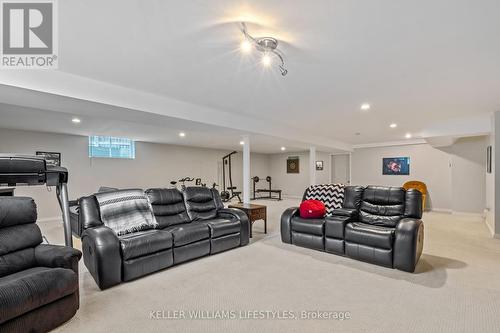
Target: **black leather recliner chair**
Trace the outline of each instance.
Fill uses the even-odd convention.
[[[94,196],[80,198],[80,215],[83,229],[82,242],[84,262],[100,289],[104,289],[174,265],[207,255],[246,245],[249,241],[249,225],[247,216],[241,210],[224,208],[218,191],[204,187],[188,187],[182,192],[176,189],[155,188],[146,190],[158,225],[156,229],[136,232],[118,236],[101,222],[98,203]]]
[[[42,244],[42,236],[39,228],[36,224],[37,215],[36,206],[33,199],[25,197],[0,197],[0,332],[47,332],[60,325],[73,317],[79,307],[78,261],[81,257],[81,252],[70,247]]]
[[[363,187],[357,186],[346,186],[344,194],[344,199],[342,208],[334,210],[332,215],[319,219],[304,219],[300,218],[297,207],[289,208],[281,216],[281,236],[283,242],[305,247],[337,254],[364,261],[409,272],[413,272],[422,252],[424,232],[424,227],[421,220],[422,214],[422,194],[418,191],[413,189],[407,191],[402,188],[374,186]]]

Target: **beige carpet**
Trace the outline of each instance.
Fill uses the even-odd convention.
[[[425,231],[424,253],[419,263],[416,274],[410,274],[308,249],[282,244],[279,235],[279,216],[284,209],[295,204],[294,199],[280,202],[261,201],[268,205],[269,222],[267,235],[263,235],[262,223],[257,222],[254,227],[254,238],[248,246],[174,267],[104,291],[99,290],[81,261],[80,285],[81,305],[76,317],[55,331],[64,332],[293,332],[500,332],[500,240],[490,238],[486,227],[480,219],[433,213],[424,215]],[[164,311],[162,316],[173,315],[175,310],[182,310],[188,318],[190,311],[231,311],[239,317],[239,311],[281,311],[281,315],[301,315],[301,311],[348,311],[352,318],[347,320],[259,319],[150,319],[151,311]],[[58,224],[42,224],[43,232],[53,244],[62,241],[62,227]],[[217,312],[208,312],[212,317]]]

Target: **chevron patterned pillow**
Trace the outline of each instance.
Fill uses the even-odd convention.
[[[305,196],[305,200],[318,200],[324,203],[326,210],[326,216],[331,216],[333,211],[334,210],[342,207],[344,196],[344,184],[322,184],[320,185],[312,185],[307,188]]]

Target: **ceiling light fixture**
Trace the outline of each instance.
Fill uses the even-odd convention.
[[[269,55],[265,54],[264,56],[263,54],[262,60],[262,64],[267,67],[269,67],[271,64],[271,57]]]
[[[240,47],[240,49],[245,53],[249,53],[251,51],[252,45],[247,39],[245,39],[241,42]]]
[[[244,145],[246,143],[244,141],[240,141],[239,143],[240,145]]]
[[[406,140],[407,139],[413,138],[412,137],[411,133],[407,133],[405,136]]]
[[[287,148],[283,146],[279,149],[281,149],[281,151],[285,151],[286,149]]]
[[[74,117],[73,119],[72,117],[72,122],[75,123],[81,123],[81,120],[78,118]]]
[[[271,37],[254,37],[249,34],[247,30],[246,23],[242,22],[241,25],[241,32],[243,33],[245,40],[241,44],[241,48],[245,53],[249,52],[252,46],[260,52],[264,54],[262,58],[262,62],[266,67],[271,65],[271,55],[275,56],[279,59],[280,63],[278,66],[282,76],[287,75],[288,71],[285,67],[284,59],[282,53],[277,49],[278,45],[278,39]]]
[[[370,109],[371,108],[370,104],[366,103],[362,104],[360,108],[365,111]]]
[[[179,135],[179,137],[185,137],[186,136],[185,132],[180,132]]]
[[[396,123],[392,123],[388,126],[390,126],[390,128],[396,128],[397,126],[397,124]]]

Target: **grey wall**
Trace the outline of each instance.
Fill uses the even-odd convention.
[[[309,152],[301,152],[297,153],[286,153],[270,155],[270,175],[273,180],[273,187],[277,189],[282,189],[284,196],[295,197],[302,197],[304,191],[309,185]],[[316,181],[318,184],[329,183],[330,181],[331,169],[331,163],[330,154],[322,152],[316,152],[316,159],[324,161],[324,169],[321,171],[316,171]],[[289,156],[298,156],[300,159],[300,173],[296,174],[286,174],[286,162]]]
[[[80,136],[0,129],[0,152],[7,153],[13,153],[34,154],[36,150],[61,152],[62,156],[62,165],[69,169],[69,190],[70,200],[95,192],[101,186],[108,186],[126,188],[170,187],[169,182],[186,176],[195,177],[200,177],[208,184],[214,182],[220,183],[220,177],[221,159],[228,151],[140,142],[136,142],[136,156],[135,160],[92,158],[88,158],[88,137]],[[16,195],[33,196],[38,206],[39,218],[53,218],[60,215],[55,193],[48,193],[46,188],[42,186],[35,187],[17,187]],[[257,173],[266,174],[269,167],[269,155],[257,154],[251,154],[251,169]],[[234,154],[233,175],[234,185],[242,189],[242,153]]]
[[[429,193],[428,208],[458,212],[475,213],[482,213],[485,207],[486,175],[485,169],[487,137],[474,137],[461,139],[451,146],[442,148],[434,148],[427,144],[423,144],[355,149],[352,155],[352,184],[361,185],[376,184],[380,185],[399,186],[409,180],[420,180],[427,184]],[[410,176],[382,175],[382,157],[410,156]]]

